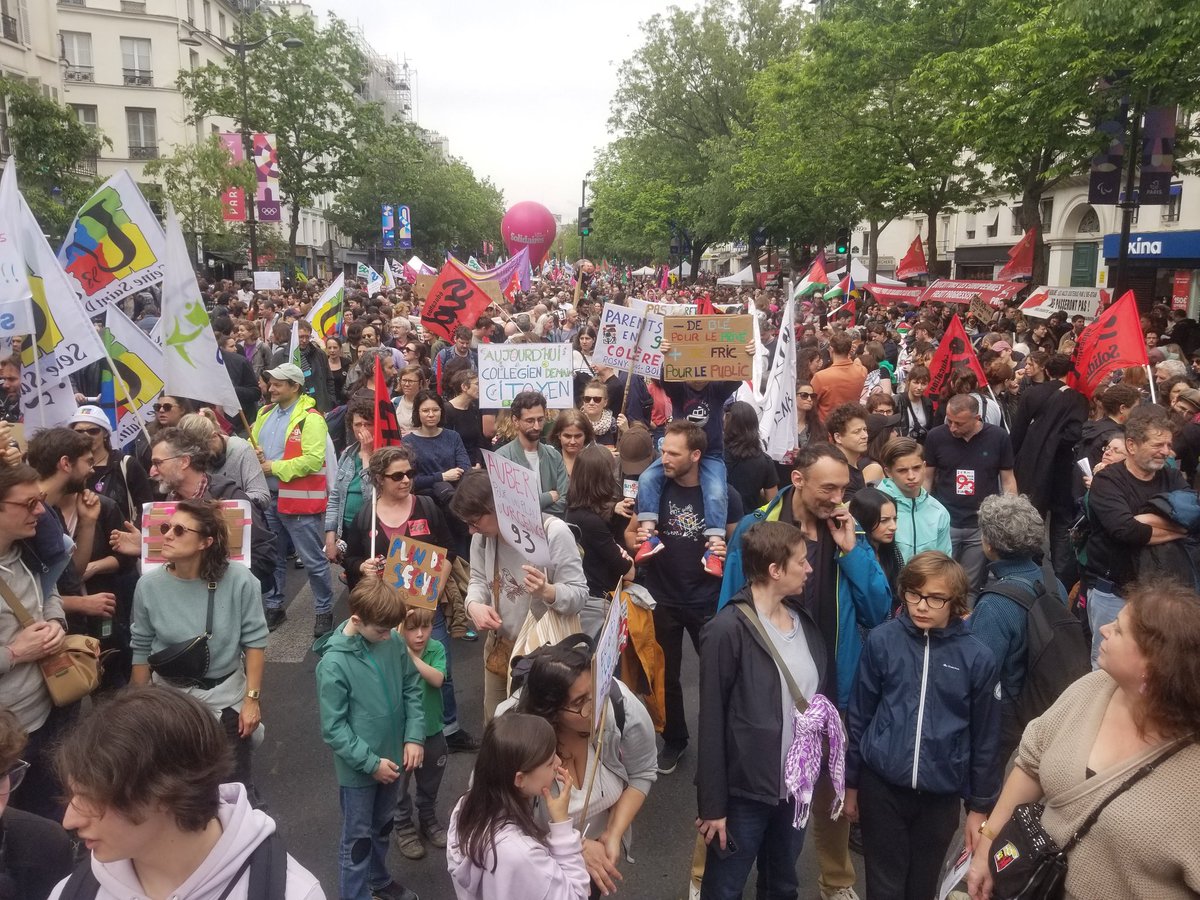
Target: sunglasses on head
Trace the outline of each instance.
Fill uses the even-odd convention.
[[[192,528],[176,523],[169,523],[165,522],[160,524],[159,529],[160,533],[164,536],[170,533],[177,537],[181,537],[187,532],[202,534],[200,530]]]
[[[405,480],[412,480],[414,477],[414,470],[410,469],[401,471],[387,473],[383,473],[383,477],[394,482],[399,482]]]

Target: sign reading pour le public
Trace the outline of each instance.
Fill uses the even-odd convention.
[[[689,317],[668,316],[664,318],[664,342],[671,347],[663,358],[663,379],[667,381],[742,381],[752,378],[753,358],[746,348],[753,339],[753,319],[750,315],[727,316],[706,316]]]

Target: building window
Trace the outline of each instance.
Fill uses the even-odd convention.
[[[21,17],[20,0],[0,0],[0,34],[6,40],[16,43],[21,43]]]
[[[974,240],[976,235],[976,212],[963,212],[964,222],[964,227],[966,240]]]
[[[71,104],[73,110],[79,123],[92,130],[98,129],[97,106],[93,105]]]
[[[1180,219],[1182,200],[1182,183],[1175,182],[1171,184],[1169,191],[1169,196],[1168,203],[1163,207],[1162,214],[1162,220],[1165,222],[1178,222]]]
[[[923,216],[916,218],[915,222],[917,227],[918,236],[925,237],[926,233],[926,218]]]
[[[1011,216],[1012,235],[1022,235],[1025,230],[1023,224],[1023,211],[1021,206],[1015,206],[1010,208]]]
[[[985,211],[984,218],[986,226],[986,236],[990,238],[998,237],[998,223],[1000,211],[999,208]]]
[[[1043,234],[1048,234],[1052,228],[1054,204],[1054,198],[1048,198],[1042,200],[1040,207],[1040,214]]]
[[[1096,234],[1100,232],[1100,224],[1098,215],[1094,208],[1089,208],[1081,219],[1077,231],[1081,234]]]
[[[141,108],[126,108],[126,112],[129,146],[129,158],[136,160],[152,159],[158,157],[156,118],[156,110]]]
[[[139,86],[152,86],[153,82],[151,62],[151,39],[144,38],[120,37],[122,56],[124,84]]]
[[[203,1],[204,31],[211,32],[212,28],[211,11],[211,3],[207,0]]]
[[[226,18],[224,14],[219,12],[218,15],[218,31],[219,35],[222,39],[226,38]]]
[[[91,33],[61,31],[60,36],[62,56],[66,63],[64,74],[65,80],[71,82],[94,82],[94,75]]]
[[[188,24],[195,25],[195,0],[186,0],[186,15]]]
[[[200,58],[198,52],[192,49],[189,53],[189,67],[191,71],[197,70],[200,66]]]

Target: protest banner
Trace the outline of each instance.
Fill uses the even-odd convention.
[[[255,290],[282,290],[282,280],[280,271],[253,271],[253,286]]]
[[[406,605],[435,610],[446,581],[450,565],[446,549],[419,541],[407,536],[397,536],[392,541],[388,551],[382,575],[384,581],[397,589]]]
[[[142,505],[141,529],[142,535],[141,563],[143,575],[164,565],[166,561],[162,554],[163,540],[162,525],[167,524],[174,513],[177,505],[174,501],[149,502]],[[249,500],[221,500],[219,504],[228,531],[229,560],[251,567],[251,512]]]
[[[974,372],[980,385],[987,385],[986,377],[959,317],[955,314],[946,330],[930,363],[930,383],[925,396],[939,398],[943,384],[950,377],[955,369],[964,366],[968,367]]]
[[[862,285],[863,290],[879,303],[885,305],[901,303],[913,305],[917,304],[924,289],[920,287],[909,287],[885,285],[869,282]]]
[[[501,539],[524,556],[532,566],[547,566],[550,562],[550,551],[541,508],[538,475],[521,465],[484,449],[483,454],[491,485]]]
[[[628,608],[625,598],[619,591],[610,604],[603,624],[597,638],[592,662],[593,734],[598,733],[609,692],[612,687],[627,631]]]
[[[74,284],[76,294],[81,298],[88,316],[102,312],[107,305],[160,282],[163,277],[165,234],[157,218],[127,170],[123,169],[105,183],[79,210],[57,255],[59,262]]]
[[[543,343],[539,344],[484,344],[479,347],[479,404],[482,409],[504,409],[510,406],[514,397],[523,391],[539,391],[546,397],[548,409],[566,409],[573,406],[573,381],[572,348],[569,343]]]
[[[1089,320],[1095,319],[1108,297],[1108,293],[1102,289],[1094,287],[1055,287],[1045,286],[1034,289],[1020,307],[1022,314],[1039,318],[1047,318],[1055,312],[1065,312],[1070,317],[1081,313]]]
[[[664,317],[664,342],[671,345],[663,360],[663,380],[668,381],[739,381],[751,378],[753,373],[753,357],[746,349],[753,339],[753,323],[751,315],[736,316]]]
[[[427,298],[430,292],[437,281],[437,275],[418,274],[414,276],[413,287],[413,292],[419,300]]]
[[[958,303],[969,303],[975,295],[992,306],[997,306],[1014,297],[1027,286],[1024,282],[1016,282],[939,279],[923,290],[919,298],[920,305],[931,302]]]
[[[592,363],[609,366],[620,371],[629,371],[632,366],[633,373],[647,377],[660,377],[662,368],[662,354],[659,348],[662,340],[662,317],[654,314],[641,314],[627,307],[608,303],[603,306],[599,331],[592,359]]]
[[[1128,291],[1080,334],[1072,354],[1072,370],[1065,382],[1090,399],[1104,378],[1116,369],[1148,365],[1148,355],[1140,323],[1140,315],[1134,293]]]
[[[472,327],[492,300],[485,291],[452,261],[447,261],[430,289],[421,313],[422,324],[434,335],[452,342],[454,329],[458,324]]]

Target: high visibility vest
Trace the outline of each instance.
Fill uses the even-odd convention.
[[[287,481],[279,480],[278,511],[285,514],[311,514],[324,513],[327,506],[327,487],[326,462],[322,453],[322,466],[317,472]],[[288,434],[285,444],[282,458],[286,460],[298,458],[303,455],[302,444],[302,431],[307,415],[321,415],[316,409],[310,409],[305,416],[300,418]]]

